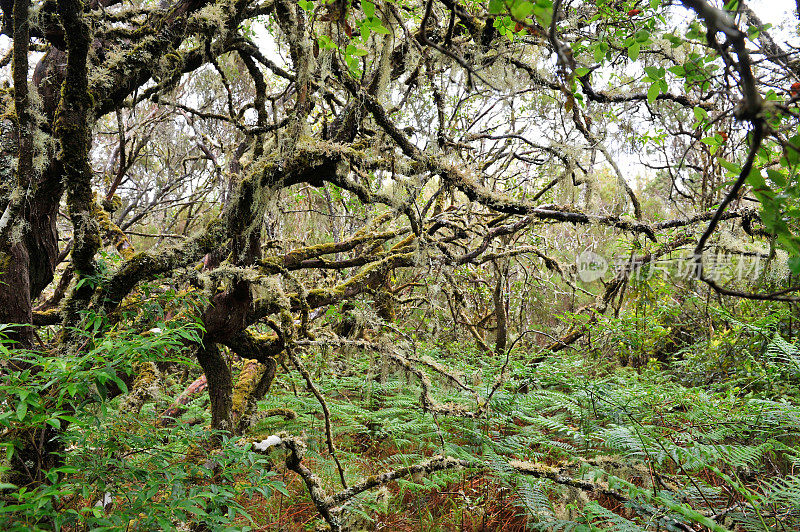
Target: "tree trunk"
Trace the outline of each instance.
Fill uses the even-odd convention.
[[[503,289],[505,280],[504,269],[495,263],[496,275],[496,282],[493,294],[493,301],[495,309],[496,329],[496,334],[495,351],[498,353],[504,353],[507,343],[507,315],[505,305],[504,291]]]
[[[211,405],[212,423],[212,429],[231,431],[233,427],[232,418],[233,400],[232,402],[233,384],[231,371],[217,345],[213,343],[209,343],[199,349],[197,355],[198,360],[207,378],[208,388]]]
[[[6,250],[0,251],[0,323],[7,324],[22,324],[22,327],[13,329],[9,334],[10,339],[19,343],[20,347],[31,347],[33,339],[33,330],[28,324],[32,323],[31,294],[29,275],[30,255],[24,242],[19,242],[10,245]]]

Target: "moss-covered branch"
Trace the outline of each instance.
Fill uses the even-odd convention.
[[[311,308],[316,308],[346,299],[370,289],[375,289],[384,278],[387,271],[399,267],[410,267],[416,264],[415,252],[403,252],[389,255],[379,261],[366,265],[356,274],[342,283],[332,288],[316,288],[308,291],[308,303]],[[300,303],[296,296],[290,296],[292,301],[292,308],[299,308]]]
[[[86,307],[94,288],[82,280],[95,276],[96,270],[94,259],[102,244],[98,225],[93,214],[94,198],[92,186],[92,172],[89,160],[89,152],[91,143],[89,118],[92,112],[92,100],[89,93],[87,60],[91,39],[90,29],[83,17],[83,3],[79,0],[58,0],[57,11],[65,30],[67,45],[67,58],[66,75],[62,85],[61,98],[56,114],[54,133],[60,144],[61,150],[59,154],[60,163],[64,170],[64,180],[66,184],[66,199],[73,230],[72,264],[76,277],[76,287],[65,303],[64,316],[66,324],[75,325],[78,319],[78,311]]]
[[[325,255],[345,252],[367,243],[374,244],[387,241],[398,236],[406,234],[411,230],[407,228],[393,230],[377,233],[357,235],[351,238],[336,242],[325,243],[317,245],[294,249],[285,254],[282,258],[283,265],[289,269],[323,267],[327,263],[319,258]]]

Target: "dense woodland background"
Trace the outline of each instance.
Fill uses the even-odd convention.
[[[723,531],[800,529],[800,298],[800,65],[797,10],[784,2],[506,0],[1,0],[0,162],[0,530],[612,530]],[[760,19],[786,7],[790,18],[773,27]]]

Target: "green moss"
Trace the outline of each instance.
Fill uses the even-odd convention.
[[[114,246],[123,258],[130,258],[134,255],[134,250],[127,237],[124,233],[111,219],[109,212],[103,208],[95,201],[92,205],[92,213],[99,226],[100,231],[104,234],[105,238],[111,241]]]
[[[10,268],[11,262],[11,254],[4,252],[0,252],[0,274],[4,274],[8,272]]]
[[[134,365],[135,378],[129,394],[121,405],[121,409],[139,412],[145,402],[158,392],[158,384],[160,380],[160,376],[157,367],[151,362],[139,362]]]
[[[104,198],[102,201],[102,208],[110,214],[113,214],[117,211],[122,207],[122,199],[118,194],[114,194],[110,200]]]
[[[287,420],[292,420],[297,418],[297,413],[291,409],[285,408],[273,408],[264,411],[261,415],[261,417],[267,417],[280,416]]]
[[[242,369],[233,390],[232,404],[233,402],[232,410],[234,418],[239,419],[245,414],[250,402],[251,397],[258,381],[265,370],[264,366],[255,361],[249,360],[244,360]]]

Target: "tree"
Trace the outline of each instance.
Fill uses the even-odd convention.
[[[511,287],[529,266],[555,272],[574,291],[576,281],[554,247],[541,240],[556,225],[616,231],[642,249],[630,263],[668,255],[679,246],[692,245],[700,277],[721,294],[762,299],[792,299],[785,288],[768,294],[720,284],[703,270],[703,254],[721,223],[731,219],[749,235],[772,238],[791,255],[793,273],[798,273],[794,172],[797,162],[795,60],[742,1],[721,10],[702,0],[682,2],[688,11],[667,2],[579,2],[512,0],[473,4],[447,0],[437,3],[185,0],[169,3],[57,0],[15,1],[2,4],[12,83],[3,90],[2,185],[0,192],[0,317],[19,351],[43,344],[52,358],[77,360],[111,331],[126,327],[138,333],[189,315],[202,325],[202,335],[183,338],[202,368],[210,396],[212,428],[232,435],[247,432],[250,412],[269,389],[277,367],[288,361],[314,386],[296,351],[318,341],[320,312],[365,294],[373,300],[377,318],[362,329],[385,329],[415,305],[427,312],[445,312],[487,353],[505,354],[526,332],[525,318],[514,321]],[[64,454],[59,437],[68,421],[15,438],[11,481],[18,486],[42,484]],[[628,174],[634,155],[618,156],[626,143],[667,185],[672,200],[657,206],[643,202]],[[176,308],[154,318],[143,303],[142,287],[155,282],[200,295],[198,311]],[[582,311],[593,320],[624,292],[632,268],[624,267]],[[320,513],[334,524],[298,454],[293,448],[294,468],[305,478]],[[578,340],[587,328],[582,323],[552,341],[553,352]],[[42,364],[22,355],[9,361],[9,370],[37,373]],[[133,371],[107,393],[130,388],[145,366],[132,364]],[[234,375],[226,351],[256,362]],[[423,410],[454,413],[424,393]],[[394,353],[394,361],[414,374],[417,363]],[[610,206],[591,200],[603,191],[614,198]],[[285,212],[292,201],[307,214]],[[70,223],[57,220],[64,206]],[[342,334],[358,328],[344,322]],[[678,22],[691,15],[687,30]]]

